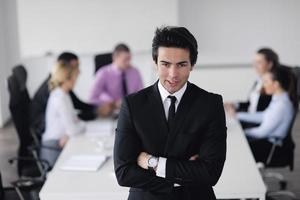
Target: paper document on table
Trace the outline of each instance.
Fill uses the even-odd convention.
[[[114,130],[114,124],[112,120],[93,120],[95,121],[90,121],[86,122],[86,134],[89,136],[106,136],[111,135]]]
[[[96,171],[104,164],[107,159],[107,157],[102,155],[75,155],[73,156],[72,156],[64,162],[60,168],[60,169],[70,171]]]

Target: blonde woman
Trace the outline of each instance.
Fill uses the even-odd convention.
[[[72,90],[76,82],[79,72],[78,66],[73,66],[68,64],[64,62],[58,62],[55,66],[50,79],[49,83],[49,87],[51,91],[49,99],[47,103],[46,114],[46,124],[45,131],[42,137],[42,141],[43,145],[48,146],[56,147],[62,149],[65,145],[70,137],[85,132],[85,126],[84,122],[77,117],[76,112],[73,106],[69,92]],[[42,149],[41,153],[41,157],[49,162],[50,165],[53,166],[60,152],[47,149]]]

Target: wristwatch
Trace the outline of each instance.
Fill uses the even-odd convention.
[[[158,164],[158,159],[159,161],[158,157],[155,157],[151,155],[149,158],[147,164],[148,162],[148,169],[153,170],[155,170],[157,168]]]

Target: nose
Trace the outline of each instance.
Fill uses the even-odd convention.
[[[170,78],[176,78],[178,75],[178,70],[176,66],[172,65],[169,70],[169,74]]]

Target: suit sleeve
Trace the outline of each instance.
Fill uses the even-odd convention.
[[[97,107],[91,104],[86,103],[82,101],[77,97],[73,91],[70,91],[70,95],[75,109],[78,109],[85,112],[90,112],[95,110],[96,108]]]
[[[207,131],[199,134],[204,134],[198,154],[199,158],[195,161],[181,160],[170,158],[167,159],[166,170],[166,179],[169,179],[181,185],[206,185],[212,186],[216,184],[221,174],[225,160],[226,154],[226,134],[227,130],[225,120],[225,115],[223,106],[222,97],[219,96],[215,102],[215,104],[211,106],[213,113],[209,122]]]
[[[95,105],[89,104],[82,101],[77,97],[73,91],[70,91],[70,94],[74,108],[79,110],[78,117],[83,120],[91,120],[96,118],[97,116],[96,109],[98,108]]]
[[[129,105],[127,98],[126,96],[122,102],[121,110],[120,110],[117,128],[114,149],[114,163],[115,171],[118,183],[122,186],[138,188],[154,193],[163,194],[170,193],[173,187],[173,183],[163,178],[157,176],[152,172],[148,170],[143,169],[137,165],[137,158],[143,148],[142,143],[139,138],[134,127]]]
[[[247,112],[250,104],[250,102],[248,101],[244,102],[238,102],[237,105],[236,111],[239,112],[244,112],[242,111]]]

